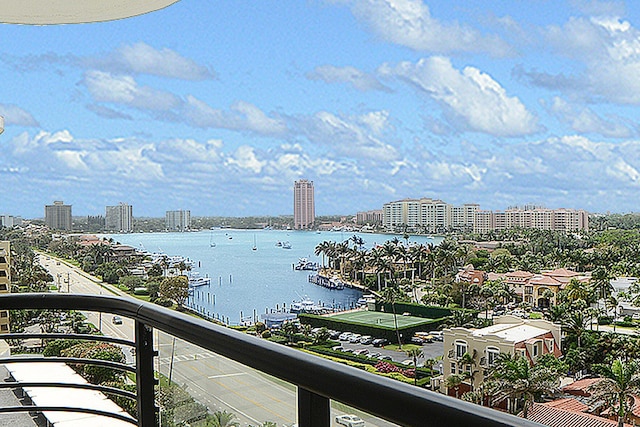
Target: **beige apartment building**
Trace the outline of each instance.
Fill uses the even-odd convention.
[[[546,230],[569,231],[577,231],[581,230],[588,231],[588,212],[583,210],[565,209],[558,209],[554,210],[537,207],[526,207],[524,208],[513,208],[502,211],[476,211],[473,228],[475,233],[485,233],[497,230],[503,230],[516,227],[521,228],[533,228]]]
[[[132,206],[126,203],[121,202],[115,206],[106,206],[105,225],[106,230],[120,232],[128,233],[133,231],[133,215]]]
[[[441,391],[450,395],[461,394],[481,384],[489,373],[499,354],[503,353],[525,357],[533,366],[541,355],[550,353],[560,358],[561,326],[542,319],[523,319],[515,316],[507,315],[494,318],[494,325],[479,329],[472,329],[457,327],[443,330],[444,343],[443,372],[441,377],[434,378],[432,385],[439,387]],[[466,376],[463,384],[456,390],[447,390],[445,384],[448,377],[455,374]]]
[[[11,292],[11,280],[10,257],[10,241],[0,241],[0,293],[7,293]],[[10,325],[9,310],[0,310],[0,333],[8,333],[10,330]]]
[[[294,181],[294,229],[307,229],[312,228],[315,222],[315,211],[314,188],[313,181],[304,180]]]

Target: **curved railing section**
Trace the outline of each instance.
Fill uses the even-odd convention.
[[[542,425],[521,418],[363,371],[349,366],[330,362],[317,356],[261,339],[197,318],[153,304],[118,297],[64,294],[0,294],[0,308],[5,309],[24,309],[75,310],[111,313],[135,319],[135,335],[138,411],[138,426],[156,426],[156,410],[153,397],[154,376],[152,330],[159,330],[297,386],[298,390],[298,427],[330,427],[330,400],[337,401],[402,426],[432,427],[465,426],[502,427],[510,426],[537,427]]]

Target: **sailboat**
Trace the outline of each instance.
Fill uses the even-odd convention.
[[[254,244],[252,250],[256,251],[257,249],[256,239],[256,235],[254,233]]]
[[[213,229],[210,234],[210,247],[212,248],[216,247],[216,243],[213,240]]]

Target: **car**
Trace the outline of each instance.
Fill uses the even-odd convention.
[[[381,353],[375,352],[371,353],[369,353],[368,357],[371,358],[375,359],[379,359],[379,358],[381,355]]]
[[[352,343],[359,343],[361,337],[362,336],[358,334],[354,334],[349,338],[349,342]]]
[[[353,354],[354,353],[356,355],[366,355],[369,351],[366,349],[357,349],[359,350],[354,350]]]
[[[338,338],[341,341],[348,341],[350,337],[353,334],[350,332],[344,332],[340,334]]]
[[[344,351],[344,348],[340,345],[338,345],[331,348],[333,349],[331,350],[336,351]]]
[[[632,320],[640,320],[640,313],[634,313],[632,316]]]
[[[421,345],[429,341],[427,341],[427,340],[422,337],[418,336],[415,336],[411,338],[411,343]]]
[[[432,336],[434,340],[441,341],[443,341],[443,332],[441,331],[437,331],[437,330],[435,331],[429,331],[429,335],[431,335]]]
[[[391,356],[386,355],[382,355],[378,357],[378,360],[391,361],[393,360]]]
[[[364,345],[367,345],[372,343],[373,339],[373,337],[367,335],[360,337],[360,343]]]
[[[387,344],[388,342],[388,340],[383,338],[377,338],[379,339],[375,339],[372,341],[372,345],[375,347],[381,347]]]
[[[123,322],[121,317],[119,316],[113,316],[112,321],[113,324],[116,325],[121,325]]]
[[[351,414],[347,414],[345,415],[340,415],[336,416],[335,421],[338,424],[343,425],[347,427],[358,427],[365,426],[365,422],[359,417],[355,415]]]
[[[331,339],[336,339],[341,335],[341,331],[329,330],[329,335]]]

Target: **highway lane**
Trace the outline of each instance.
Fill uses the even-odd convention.
[[[156,330],[154,340],[159,356],[156,360],[156,370],[179,384],[186,386],[186,390],[199,402],[207,406],[210,411],[225,410],[235,413],[242,425],[260,425],[265,421],[273,421],[278,425],[295,423],[296,419],[296,387],[283,382],[192,344],[178,339],[173,343],[174,338]],[[40,254],[40,262],[52,275],[61,292],[68,292],[82,294],[113,294],[128,298],[134,298],[110,285],[101,283],[98,279],[83,272],[70,264]],[[106,335],[134,340],[134,321],[124,317],[121,325],[112,324],[113,315],[109,314],[85,313],[89,321],[98,327]],[[357,414],[367,421],[367,426],[389,427],[395,425],[386,421],[374,419],[364,414]],[[127,363],[133,363],[133,357],[126,348]],[[332,417],[345,412],[332,409]]]

